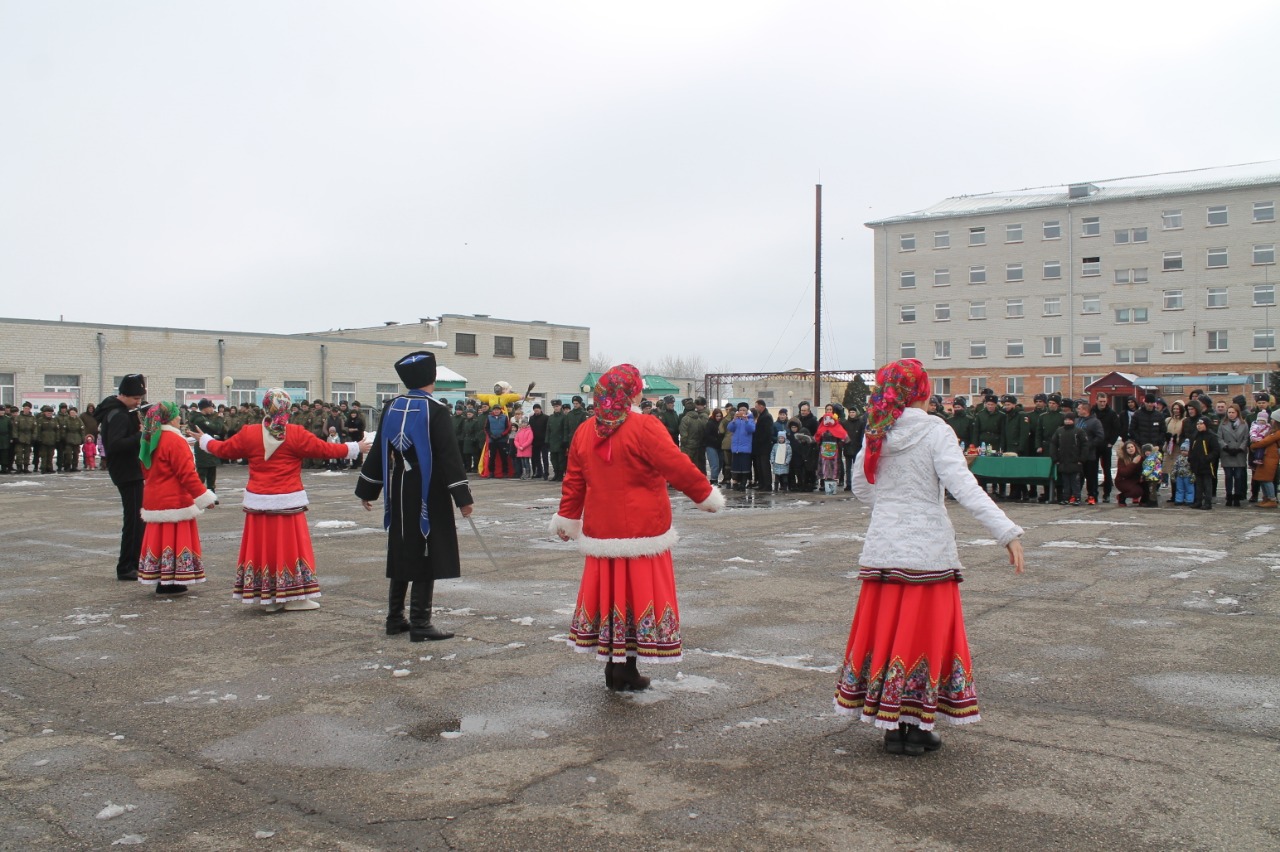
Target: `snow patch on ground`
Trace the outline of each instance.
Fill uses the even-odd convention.
[[[1276,527],[1272,525],[1258,525],[1243,534],[1244,539],[1252,539],[1266,534],[1272,532]]]
[[[0,487],[14,488],[23,487],[37,487],[42,486],[41,482],[29,480],[23,480],[14,482],[0,483]]]
[[[752,655],[721,651],[711,651],[703,649],[694,649],[693,653],[704,654],[708,656],[744,661],[784,668],[823,673],[835,673],[839,667],[834,664],[826,666],[815,666],[808,664],[813,660],[812,655],[774,655],[768,654]]]
[[[724,560],[726,562],[749,563],[753,564],[756,560],[747,559],[739,556],[735,556]]]
[[[1147,525],[1137,522],[1114,521],[1102,520],[1074,519],[1063,519],[1048,522],[1048,525],[1102,525],[1125,526],[1145,526]]]
[[[353,521],[335,520],[318,521],[314,526],[315,529],[353,529],[357,527],[357,523]]]
[[[1207,549],[1148,544],[1135,546],[1094,543],[1071,541],[1049,541],[1040,546],[1047,548],[1074,549],[1102,549],[1120,551],[1140,551],[1144,553],[1157,552],[1183,557],[1195,562],[1204,563],[1220,561],[1228,556],[1225,551]]]

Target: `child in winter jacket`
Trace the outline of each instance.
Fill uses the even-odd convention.
[[[519,478],[523,480],[531,480],[533,431],[527,423],[513,419],[513,427],[515,431],[513,437],[513,442],[516,452],[516,461]]]
[[[1088,450],[1088,440],[1084,433],[1076,428],[1076,416],[1069,412],[1064,412],[1063,423],[1050,439],[1049,452],[1058,469],[1059,480],[1062,486],[1059,503],[1063,505],[1079,505],[1080,499],[1082,462]]]
[[[790,468],[793,452],[786,432],[778,432],[775,445],[771,448],[770,459],[773,477],[772,490],[777,491],[789,490]]]
[[[342,437],[338,435],[337,429],[333,426],[329,426],[327,430],[326,442],[332,444],[339,444],[344,443]],[[338,460],[334,459],[330,459],[325,462],[325,467],[327,470],[334,471],[338,470],[339,466]]]
[[[1195,487],[1194,476],[1189,463],[1190,440],[1183,440],[1180,445],[1173,467],[1173,485],[1174,505],[1192,506],[1195,502]]]
[[[1161,452],[1158,446],[1146,444],[1142,448],[1143,457],[1142,470],[1142,478],[1145,490],[1145,496],[1141,505],[1151,507],[1158,506],[1158,494],[1163,474]]]

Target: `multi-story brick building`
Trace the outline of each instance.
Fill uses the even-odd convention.
[[[940,394],[971,394],[983,387],[1019,395],[1058,391],[1077,396],[1089,382],[1118,369],[1174,391],[1183,385],[1208,386],[1211,393],[1234,393],[1262,386],[1275,358],[1276,294],[1280,161],[947,199],[922,211],[866,223],[875,233],[876,362],[915,356],[927,365]]]

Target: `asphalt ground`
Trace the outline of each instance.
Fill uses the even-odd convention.
[[[354,473],[306,473],[322,597],[320,611],[265,614],[231,599],[245,467],[220,469],[221,506],[200,518],[209,582],[172,601],[113,578],[120,515],[116,493],[103,473],[0,479],[0,849],[107,849],[116,844],[158,849],[691,849],[1067,850],[1274,849],[1280,846],[1280,631],[1277,620],[1280,555],[1274,510],[1006,506],[1026,531],[1028,571],[1018,578],[982,528],[952,504],[967,579],[962,586],[983,722],[943,732],[944,748],[921,758],[886,755],[872,726],[832,714],[834,681],[859,589],[852,575],[870,511],[845,495],[732,495],[728,511],[711,517],[676,496],[677,568],[686,656],[680,665],[645,667],[655,683],[648,693],[611,694],[597,662],[564,646],[582,559],[546,531],[558,497],[553,483],[474,482],[477,522],[499,564],[491,564],[464,524],[464,578],[438,584],[436,621],[459,634],[450,641],[421,643],[385,636],[382,515],[366,513],[352,495]]]

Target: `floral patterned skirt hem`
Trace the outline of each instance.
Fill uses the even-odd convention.
[[[201,555],[201,545],[197,523],[194,519],[182,521],[146,524],[138,567],[138,581],[145,585],[194,584],[206,581]]]
[[[653,556],[621,558],[587,557],[571,627],[568,643],[574,650],[583,653],[594,652],[601,661],[623,662],[630,657],[637,657],[653,663],[676,663],[682,661],[682,644],[673,567],[670,551]]]
[[[320,597],[320,588],[314,566],[315,560],[305,514],[246,513],[244,529],[232,597],[247,604],[256,603],[268,605]]]

